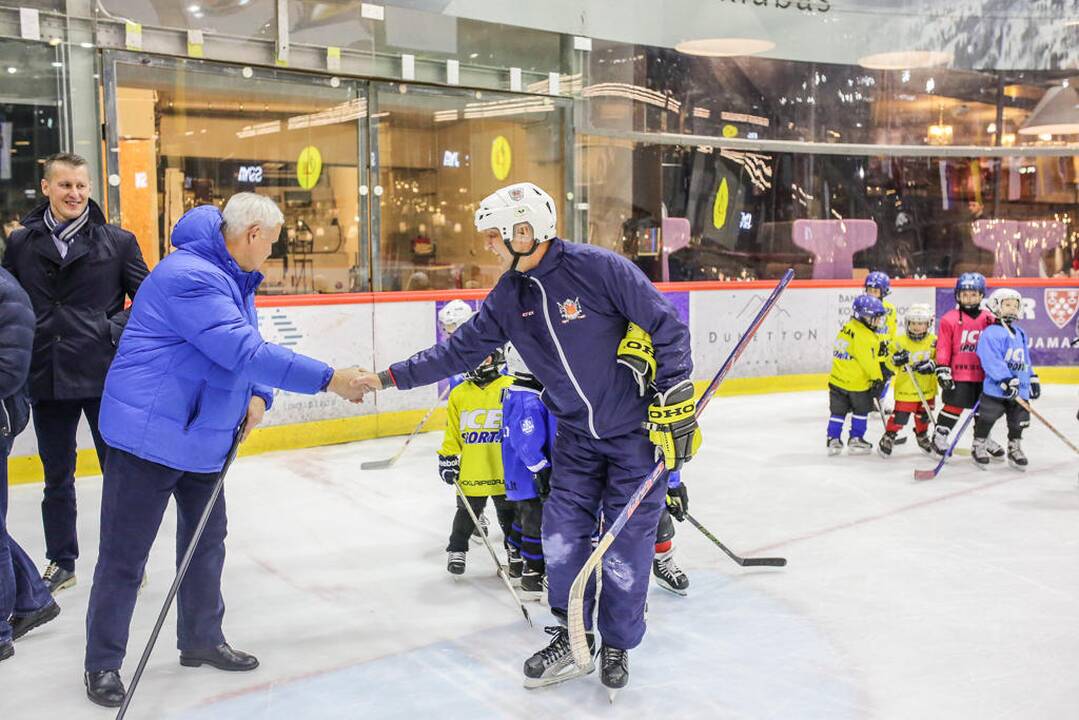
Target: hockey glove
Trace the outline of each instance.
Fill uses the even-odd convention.
[[[644,397],[646,390],[653,380],[656,372],[656,365],[653,346],[650,335],[634,323],[630,322],[625,335],[621,341],[617,351],[616,362],[625,366],[631,371],[637,384],[640,397]]]
[[[1016,398],[1019,393],[1020,382],[1018,378],[1012,378],[998,384],[999,387],[1004,394],[1005,398],[1010,400]]]
[[[879,358],[884,358],[888,356],[889,348],[889,342],[886,340],[882,340],[879,342],[878,355]]]
[[[688,494],[685,484],[681,484],[676,487],[669,487],[666,498],[666,503],[668,511],[673,518],[679,521],[684,521],[685,515],[688,511]]]
[[[943,391],[950,391],[954,389],[955,383],[952,377],[952,373],[949,366],[938,366],[935,371],[937,376],[938,383]]]
[[[668,471],[677,470],[695,454],[701,442],[701,434],[695,417],[696,405],[693,386],[690,380],[685,380],[662,393],[656,393],[653,403],[648,409],[648,420],[645,424],[650,440],[657,446],[656,455],[658,460],[661,456]]]
[[[885,383],[881,380],[873,381],[868,390],[870,397],[879,399],[884,392],[885,388]]]
[[[932,360],[926,359],[917,363],[913,366],[913,370],[919,374],[928,375],[934,374],[936,368],[935,364]]]
[[[1037,375],[1032,375],[1030,379],[1030,399],[1035,400],[1039,398],[1041,393],[1040,381]]]
[[[550,493],[550,480],[552,469],[550,465],[548,465],[534,473],[533,478],[536,491],[538,496],[541,501],[546,501]]]
[[[909,351],[904,349],[897,352],[892,355],[892,362],[898,369],[908,364],[910,358]]]
[[[439,475],[444,482],[449,485],[453,485],[459,480],[460,472],[460,455],[443,455],[439,454],[438,459]]]

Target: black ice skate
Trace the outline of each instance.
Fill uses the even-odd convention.
[[[847,446],[849,455],[862,455],[867,454],[871,451],[873,446],[863,438],[859,437],[853,437],[848,440]]]
[[[549,644],[526,660],[523,667],[524,675],[524,687],[531,689],[556,684],[571,679],[589,674],[595,670],[595,665],[591,658],[587,667],[583,669],[577,667],[574,662],[567,628],[560,625],[546,627],[544,631],[554,637]],[[586,633],[587,640],[591,656],[594,657],[595,638],[593,633]]]
[[[881,438],[878,445],[878,452],[881,457],[888,458],[892,453],[896,438],[896,432],[887,431]]]
[[[990,438],[986,438],[986,450],[992,459],[996,461],[1002,462],[1005,460],[1006,452],[1004,448]]]
[[[1020,439],[1008,439],[1007,459],[1010,466],[1019,470],[1025,471],[1028,464],[1028,460],[1021,448],[1021,443]]]
[[[51,594],[55,595],[59,591],[76,586],[76,577],[74,572],[62,568],[55,562],[50,562],[42,576],[43,580],[48,587]]]
[[[653,561],[653,572],[658,586],[680,596],[686,596],[689,585],[688,578],[675,562],[673,548],[665,552],[657,554]]]
[[[986,438],[975,438],[972,447],[972,460],[976,466],[983,470],[987,469],[991,459],[986,447],[987,443]]]
[[[448,553],[447,567],[447,571],[454,575],[460,575],[464,574],[466,565],[466,552],[452,551]]]
[[[932,442],[927,433],[916,434],[916,441],[920,449],[926,454],[932,456],[934,455],[934,447]]]
[[[546,596],[545,576],[541,573],[533,569],[525,568],[520,579],[520,596],[522,600],[527,601],[543,602]]]
[[[524,562],[519,549],[511,545],[507,545],[507,564],[508,576],[513,583],[518,585],[521,581]]]
[[[628,651],[604,645],[601,651],[601,682],[608,690],[609,700],[613,703],[617,692],[628,684],[629,677],[628,656]]]
[[[841,454],[843,449],[843,444],[841,439],[837,438],[830,438],[827,443],[828,455],[833,456]]]

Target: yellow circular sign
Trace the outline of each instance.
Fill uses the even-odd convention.
[[[491,150],[491,166],[493,173],[497,180],[502,181],[506,179],[509,175],[512,163],[512,153],[509,141],[503,136],[499,135],[493,140]]]
[[[320,151],[314,146],[307,146],[301,152],[297,161],[297,178],[300,186],[305,190],[309,190],[317,184],[321,173],[322,165],[322,160]]]
[[[731,124],[725,124],[722,129],[722,135],[727,138],[732,138],[738,136],[738,128]]]
[[[721,182],[717,190],[713,206],[713,227],[718,230],[723,228],[726,222],[728,212],[729,200],[729,191],[727,181],[725,177]]]

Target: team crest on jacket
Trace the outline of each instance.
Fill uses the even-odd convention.
[[[1045,289],[1044,294],[1044,305],[1051,320],[1057,327],[1062,329],[1076,314],[1079,309],[1079,290],[1071,289]]]
[[[533,434],[535,430],[535,424],[532,418],[526,418],[522,421],[521,428],[522,432],[527,435]]]
[[[586,317],[584,313],[578,298],[570,299],[557,303],[559,309],[563,324],[576,320],[582,319]]]

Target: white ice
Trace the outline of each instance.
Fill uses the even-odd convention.
[[[1012,718],[1074,718],[1079,716],[1079,458],[1035,420],[1024,441],[1032,465],[1025,474],[996,463],[986,472],[957,456],[936,480],[915,483],[912,470],[933,465],[910,441],[886,461],[876,456],[825,457],[826,396],[823,392],[720,398],[707,410],[703,451],[686,471],[692,513],[737,552],[787,556],[785,569],[740,569],[688,524],[678,525],[677,554],[693,583],[686,599],[653,589],[646,640],[631,656],[632,682],[611,707],[596,675],[532,692],[521,688],[520,663],[545,643],[546,608],[533,605],[536,628],[527,628],[480,547],[472,547],[465,577],[456,583],[445,571],[444,549],[453,507],[452,492],[437,478],[434,456],[439,434],[424,434],[393,471],[360,472],[359,461],[387,457],[399,447],[400,437],[239,459],[227,481],[230,527],[224,582],[226,636],[235,647],[258,654],[262,664],[254,673],[234,674],[178,666],[173,621],[167,623],[128,717],[215,720],[227,718],[655,718]],[[59,594],[63,615],[19,641],[16,656],[0,665],[0,718],[7,720],[111,718],[85,698],[81,678],[85,609],[96,554],[100,477],[79,480],[81,543],[77,587]],[[171,509],[149,562],[149,585],[139,600],[122,675],[129,680],[173,574],[174,522]],[[35,558],[43,558],[38,486],[15,486],[11,491],[10,529]],[[1035,407],[1075,440],[1079,387],[1049,385]],[[870,439],[881,433],[871,416]]]

